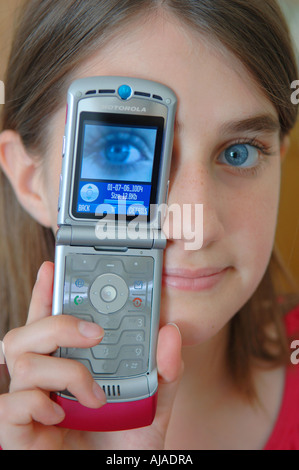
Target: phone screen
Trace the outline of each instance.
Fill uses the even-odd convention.
[[[150,205],[156,203],[158,178],[162,151],[164,121],[163,117],[157,117],[101,113],[81,112],[80,119],[75,175],[75,184],[72,209],[75,218],[101,218],[106,215],[122,216],[129,220],[137,216],[144,216],[149,222],[150,212]]]

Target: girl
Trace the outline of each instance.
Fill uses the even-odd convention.
[[[281,160],[287,150],[288,134],[296,120],[297,110],[290,100],[290,83],[298,77],[286,25],[274,0],[154,0],[90,0],[31,0],[26,2],[16,34],[8,67],[0,149],[1,166],[8,180],[2,178],[1,270],[2,330],[10,330],[4,339],[6,360],[10,376],[10,391],[0,397],[0,443],[5,448],[28,449],[234,449],[299,448],[299,417],[295,405],[298,395],[298,369],[289,370],[290,354],[283,321],[271,279],[272,252],[278,210]],[[135,76],[164,83],[175,91],[179,101],[175,133],[169,204],[204,204],[204,241],[200,250],[184,251],[185,240],[169,239],[165,253],[160,331],[157,357],[160,380],[157,416],[151,426],[143,429],[116,433],[81,433],[55,427],[64,417],[63,411],[51,401],[48,392],[67,388],[83,405],[95,408],[105,406],[105,395],[79,363],[48,356],[58,347],[91,347],[100,341],[104,333],[100,326],[83,323],[73,317],[50,317],[53,274],[53,257],[66,90],[73,79],[97,75]],[[28,304],[37,269],[44,259],[33,289],[26,326],[20,327]],[[298,313],[295,309],[287,321],[298,325]],[[295,404],[287,411],[286,402]],[[201,227],[189,226],[193,232]]]

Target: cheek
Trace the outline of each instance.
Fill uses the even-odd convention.
[[[243,277],[245,282],[250,290],[255,290],[263,275],[268,265],[273,248],[276,229],[277,218],[279,202],[280,176],[280,171],[275,171],[273,177],[265,180],[248,194],[247,198],[242,198],[242,203],[237,205],[235,209],[235,217],[231,217],[231,241],[235,248],[236,266]]]
[[[235,192],[229,191],[222,198],[225,202],[221,209],[220,214],[224,229],[220,238],[212,244],[192,254],[192,259],[188,258],[188,252],[180,257],[182,264],[187,263],[200,266],[203,260],[211,262],[216,259],[221,259],[226,264],[233,267],[221,285],[211,291],[203,293],[181,292],[164,287],[162,297],[161,321],[164,323],[173,321],[177,323],[181,329],[185,345],[197,344],[206,341],[222,329],[248,300],[252,296],[262,279],[268,265],[273,247],[277,218],[279,195],[279,171],[274,171],[269,178],[262,178],[254,184],[250,184],[244,179],[238,197]],[[172,247],[172,256],[177,256],[178,246],[174,243]]]

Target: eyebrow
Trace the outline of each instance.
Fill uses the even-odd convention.
[[[232,121],[224,123],[220,127],[220,133],[223,134],[240,133],[244,132],[265,133],[274,133],[281,130],[279,120],[270,114],[260,114],[255,116],[249,117],[245,119]],[[184,130],[184,124],[176,119],[175,125],[176,129],[180,132]]]
[[[263,114],[251,117],[241,120],[232,121],[227,123],[222,124],[220,128],[221,133],[226,134],[232,133],[251,132],[276,133],[274,132],[280,131],[280,124],[277,118],[276,118],[270,114]]]

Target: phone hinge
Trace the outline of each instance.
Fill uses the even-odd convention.
[[[150,249],[154,248],[159,249],[164,249],[166,245],[167,241],[164,233],[160,230],[149,228],[142,228],[137,231],[131,231],[123,227],[118,230],[113,229],[99,232],[96,226],[71,226],[65,225],[60,227],[57,233],[56,240],[56,245],[85,246],[92,246],[99,250],[102,249],[123,250],[129,248],[146,249]]]

